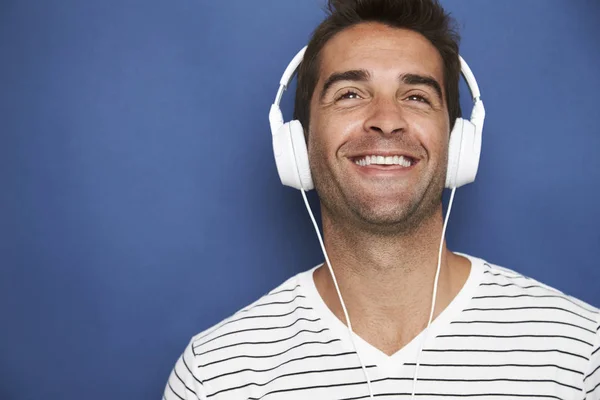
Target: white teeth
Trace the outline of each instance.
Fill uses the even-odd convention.
[[[355,163],[362,166],[367,166],[372,164],[383,165],[399,165],[405,167],[409,167],[412,165],[411,161],[403,156],[384,156],[368,155],[363,158],[355,160]]]

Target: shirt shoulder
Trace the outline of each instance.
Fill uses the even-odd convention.
[[[263,363],[270,356],[289,351],[290,343],[309,334],[314,333],[317,319],[303,291],[301,283],[303,274],[309,274],[310,270],[292,277],[257,300],[210,328],[194,336],[190,344],[201,379],[210,381],[215,387],[215,379],[220,376],[234,374],[238,371],[253,368],[259,363]]]
[[[514,270],[483,261],[483,278],[479,288],[486,292],[477,298],[497,299],[497,301],[516,305],[529,306],[540,309],[545,308],[557,311],[563,311],[589,319],[592,325],[597,324],[600,312],[598,308],[539,281]],[[556,313],[557,317],[562,314]]]
[[[306,321],[314,320],[309,314],[312,309],[306,305],[301,289],[301,278],[311,270],[293,276],[251,304],[241,309],[222,321],[192,337],[175,366],[168,381],[164,396],[166,400],[189,399],[204,399],[220,394],[226,398],[235,395],[231,391],[237,388],[243,391],[252,386],[251,378],[256,371],[257,363],[263,363],[270,353],[280,353],[279,347],[286,347],[286,338],[293,335],[299,329],[306,329]]]
[[[479,272],[476,289],[470,295],[470,300],[457,319],[450,324],[449,332],[444,335],[444,346],[449,347],[460,341],[467,348],[475,347],[487,350],[487,358],[511,356],[520,357],[524,354],[532,354],[529,360],[516,360],[521,364],[542,364],[555,369],[565,382],[569,381],[573,387],[584,389],[588,399],[600,400],[600,309],[544,283],[511,269],[470,257]]]
[[[216,339],[223,335],[232,333],[243,334],[244,330],[231,329],[240,325],[256,326],[264,324],[265,319],[281,317],[286,313],[302,307],[301,303],[304,296],[300,290],[300,277],[307,272],[303,272],[290,278],[255,301],[234,313],[220,322],[195,335],[190,342],[195,346],[198,347]]]
[[[507,336],[521,333],[555,343],[557,349],[563,347],[583,356],[586,360],[598,363],[595,359],[600,342],[600,309],[537,280],[508,268],[483,262],[483,276],[478,289],[471,300],[467,314],[463,313],[463,318],[479,320],[493,320],[498,330],[503,331]]]

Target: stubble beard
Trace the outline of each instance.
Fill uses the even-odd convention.
[[[427,221],[435,217],[441,211],[442,197],[445,180],[445,171],[437,167],[425,188],[414,188],[418,193],[410,193],[396,203],[388,204],[381,206],[369,202],[368,196],[362,196],[356,184],[343,186],[342,181],[325,162],[324,154],[315,149],[315,157],[311,157],[311,171],[313,171],[313,181],[321,202],[323,217],[341,228],[345,225],[351,229],[358,229],[377,236],[404,236],[414,234]],[[441,160],[441,165],[447,165],[447,160]]]

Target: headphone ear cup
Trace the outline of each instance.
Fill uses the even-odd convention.
[[[458,170],[458,166],[460,159],[460,153],[464,120],[461,118],[457,118],[450,134],[448,152],[448,161],[445,188],[452,188],[456,187],[457,174]]]
[[[456,188],[474,181],[477,173],[481,148],[481,141],[476,140],[476,126],[470,121],[458,117],[450,136],[448,155],[448,165],[446,179],[446,188]]]
[[[282,184],[288,186],[298,189],[303,189],[307,191],[313,188],[313,184],[309,166],[307,150],[302,127],[299,121],[295,120],[280,126],[272,137],[274,154],[278,173]]]
[[[298,120],[293,120],[289,122],[290,132],[290,137],[292,142],[295,159],[295,163],[297,170],[297,174],[300,178],[301,188],[306,191],[311,190],[314,188],[310,167],[306,141],[303,128],[301,124]]]

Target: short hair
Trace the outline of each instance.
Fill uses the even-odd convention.
[[[298,80],[295,98],[294,118],[300,121],[307,136],[310,117],[310,105],[312,96],[319,78],[321,51],[328,41],[343,30],[362,23],[375,22],[394,28],[402,28],[417,32],[429,40],[439,53],[443,61],[444,90],[446,97],[451,130],[457,118],[461,116],[459,97],[459,80],[460,74],[459,45],[460,39],[455,20],[443,9],[438,0],[328,0],[326,11],[328,15],[314,31],[308,45],[298,72]]]

